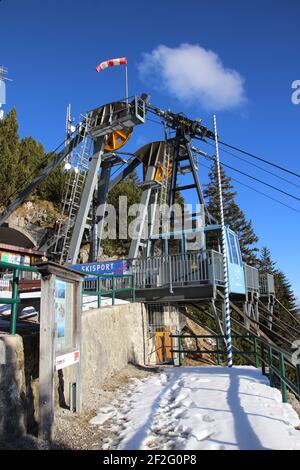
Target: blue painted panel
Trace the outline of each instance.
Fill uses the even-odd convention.
[[[132,266],[130,260],[124,260],[108,261],[110,260],[103,262],[92,263],[69,265],[68,267],[75,270],[85,273],[89,279],[94,279],[96,278],[93,274],[113,275],[132,274]]]
[[[228,262],[229,287],[229,293],[245,294],[245,285],[244,272],[243,267],[242,267],[237,264]]]
[[[230,293],[243,294],[246,292],[245,285],[245,281],[243,265],[241,256],[239,243],[237,235],[233,231],[226,227],[226,238],[228,258],[227,260],[228,268],[229,290]]]

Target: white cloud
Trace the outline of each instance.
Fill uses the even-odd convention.
[[[212,51],[204,49],[198,45],[182,44],[176,48],[170,48],[163,45],[160,45],[150,53],[144,53],[142,61],[138,66],[140,77],[143,81],[164,92],[174,96],[181,102],[189,105],[197,103],[206,109],[215,111],[233,108],[240,105],[246,101],[244,86],[244,79],[237,71],[230,69],[224,67],[221,60],[217,54]]]

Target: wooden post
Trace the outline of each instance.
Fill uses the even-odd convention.
[[[80,387],[80,370],[78,359],[80,360],[81,346],[81,324],[82,302],[82,282],[84,274],[50,262],[37,264],[38,271],[42,274],[41,289],[40,332],[40,351],[39,374],[39,438],[46,440],[51,441],[53,437],[53,429],[55,405],[54,402],[54,376],[56,369],[56,357],[65,360],[65,366],[72,365],[75,367],[76,387],[76,395],[77,411],[79,411],[81,406]],[[69,307],[73,326],[71,336],[72,340],[67,349],[63,351],[57,349],[56,339],[56,304],[59,299],[59,294],[56,299],[56,281],[61,281],[70,285],[70,290],[73,301]],[[59,368],[65,367],[60,364]],[[72,360],[69,359],[70,355]]]
[[[54,338],[54,322],[55,300],[55,278],[52,274],[42,278],[41,289],[40,342],[40,360],[39,383],[39,438],[46,440],[51,441],[53,436],[54,406],[54,373],[55,361]]]

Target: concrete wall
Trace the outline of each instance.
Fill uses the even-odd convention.
[[[139,303],[133,303],[107,307],[99,309],[94,309],[82,313],[82,341],[80,367],[81,385],[82,409],[88,409],[91,405],[91,394],[93,390],[99,389],[109,377],[130,362],[143,365],[145,361],[146,354],[144,341],[146,325],[146,314],[144,305]]]
[[[143,365],[148,354],[147,347],[147,328],[145,307],[139,303],[134,303],[89,310],[82,313],[82,322],[81,327],[82,339],[80,359],[81,397],[82,410],[93,408],[93,393],[98,393],[102,385],[109,380],[110,376],[124,367],[130,362]],[[17,436],[25,432],[35,433],[37,429],[38,417],[38,376],[39,354],[39,334],[23,336],[0,335],[0,436],[5,438]],[[54,380],[55,386],[55,404],[65,407],[69,406],[69,384],[76,381],[74,370],[75,365],[64,369],[55,374]]]

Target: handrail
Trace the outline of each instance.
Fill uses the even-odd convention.
[[[20,302],[19,293],[19,278],[20,272],[27,271],[33,272],[37,272],[37,268],[35,266],[31,266],[20,264],[11,263],[0,261],[0,268],[7,269],[13,269],[12,290],[12,298],[0,298],[0,303],[3,304],[12,305],[11,309],[10,328],[10,332],[12,335],[16,335],[17,315],[17,309]]]
[[[268,368],[268,376],[271,386],[274,386],[274,377],[276,376],[280,381],[282,397],[282,402],[287,402],[287,389],[290,389],[300,401],[300,363],[295,364],[291,361],[292,357],[291,353],[272,343],[269,343],[266,339],[256,335],[249,331],[246,335],[236,334],[232,334],[232,338],[240,338],[248,341],[251,339],[254,347],[249,351],[242,351],[236,349],[232,352],[236,355],[245,356],[254,356],[255,360],[255,367],[261,367],[263,375],[266,375],[266,368]],[[223,340],[225,336],[220,334],[210,335],[190,335],[170,334],[172,345],[170,350],[173,358],[175,353],[179,355],[179,366],[182,362],[182,356],[184,353],[197,354],[217,354],[217,364],[220,365],[220,355],[227,355],[227,350],[220,349],[219,344],[219,339]],[[216,340],[217,349],[187,349],[182,347],[182,340],[186,338],[191,338],[195,339],[200,338],[212,338]],[[286,365],[291,368],[296,384],[287,376]],[[173,338],[177,338],[177,347],[173,348]]]
[[[98,308],[101,308],[101,298],[103,294],[112,296],[112,305],[115,305],[116,294],[120,292],[131,292],[131,302],[135,302],[135,279],[134,274],[101,274],[93,273],[93,275],[88,277],[94,277],[97,279],[83,281],[85,282],[94,282],[96,285],[96,289],[88,289],[82,288],[82,295],[92,295],[97,296]],[[130,287],[118,287],[116,283],[118,279],[130,279]],[[111,280],[111,289],[103,289],[103,286],[101,280],[107,281]]]

